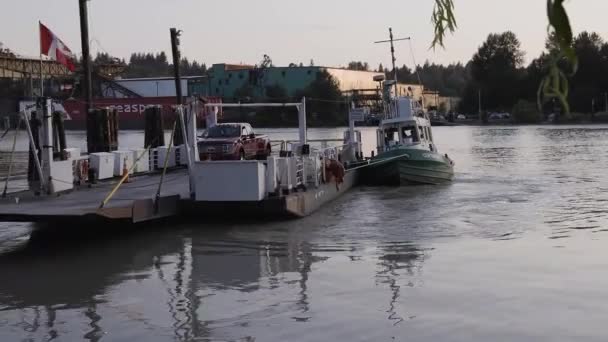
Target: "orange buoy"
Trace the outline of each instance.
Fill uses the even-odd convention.
[[[129,171],[127,167],[127,158],[124,159],[122,174],[123,174],[123,177],[126,177],[124,181],[124,183],[129,183]]]

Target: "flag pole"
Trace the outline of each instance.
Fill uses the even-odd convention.
[[[44,93],[44,89],[43,70],[42,49],[42,46],[40,46],[39,58],[40,60],[40,97],[43,97]],[[41,33],[40,28],[42,24],[41,25],[41,21],[39,21],[39,41],[42,41]]]

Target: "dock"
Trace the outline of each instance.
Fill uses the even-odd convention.
[[[160,173],[132,177],[131,181],[122,185],[114,197],[101,209],[100,205],[116,184],[118,180],[100,182],[91,186],[80,186],[71,191],[51,196],[37,196],[28,191],[18,192],[10,194],[5,198],[0,199],[0,221],[9,222],[69,223],[74,224],[113,222],[138,223],[177,215],[179,198],[188,198],[188,175],[186,169],[178,169],[167,173],[164,179],[159,203],[156,207],[154,201],[160,177]]]
[[[98,224],[108,229],[114,226],[143,224],[165,219],[173,222],[187,220],[202,222],[213,217],[226,219],[255,217],[269,220],[304,217],[339,197],[356,184],[360,166],[349,171],[347,166],[362,161],[360,134],[355,134],[353,119],[341,145],[316,148],[311,146],[306,133],[306,101],[304,97],[301,102],[287,103],[252,103],[242,104],[204,103],[212,112],[207,117],[207,127],[217,126],[217,115],[219,107],[295,107],[298,113],[299,137],[297,142],[282,141],[280,150],[262,160],[200,160],[197,141],[196,110],[178,107],[182,136],[189,137],[178,146],[160,146],[135,149],[118,149],[115,127],[108,127],[114,116],[102,111],[108,133],[103,135],[102,150],[111,152],[96,152],[82,156],[80,149],[53,145],[55,135],[59,132],[52,115],[43,115],[40,126],[33,131],[29,122],[31,114],[23,113],[31,150],[38,150],[39,158],[33,158],[33,174],[42,181],[40,185],[29,184],[29,190],[10,193],[0,200],[0,222],[27,222],[42,223],[59,229],[74,227],[87,231],[88,225]],[[19,159],[12,159],[11,164],[24,172],[27,154],[19,153]],[[52,105],[49,98],[38,104],[44,113],[51,113]],[[342,184],[336,185],[335,179],[340,179]],[[156,194],[161,183],[161,193]],[[56,146],[61,152],[52,151]],[[129,182],[120,183],[129,177]],[[126,176],[133,173],[137,176]]]
[[[338,190],[334,182],[321,184],[317,187],[266,198],[260,201],[211,201],[203,202],[190,199],[187,169],[177,169],[165,174],[159,203],[155,204],[155,197],[160,177],[159,173],[133,177],[131,182],[122,185],[116,195],[102,208],[98,207],[118,181],[101,182],[92,187],[82,186],[69,192],[52,196],[36,196],[30,192],[19,192],[11,194],[5,198],[0,199],[0,222],[30,222],[52,224],[67,224],[71,225],[114,223],[129,224],[148,223],[163,219],[179,218],[183,220],[199,221],[206,218],[233,218],[236,212],[240,218],[272,218],[279,219],[304,217],[319,209],[323,205],[335,200],[357,184],[357,171],[347,172]]]
[[[305,190],[295,191],[289,194],[269,197],[261,201],[237,201],[233,202],[223,201],[211,201],[207,202],[193,201],[189,199],[184,199],[180,201],[180,213],[183,217],[195,219],[208,218],[225,218],[234,217],[235,214],[242,218],[259,218],[264,219],[299,218],[307,216],[317,210],[322,206],[336,199],[348,191],[357,184],[358,178],[358,173],[356,170],[351,172],[347,172],[344,178],[344,182],[337,189],[334,182],[324,183],[315,188],[309,188]]]

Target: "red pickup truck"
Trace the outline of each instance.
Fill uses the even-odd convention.
[[[221,123],[208,129],[206,133],[197,140],[200,160],[236,160],[257,159],[264,160],[271,154],[271,144],[269,138],[265,135],[256,135],[253,130],[250,124],[244,123]]]

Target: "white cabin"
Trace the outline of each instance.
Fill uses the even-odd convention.
[[[433,139],[430,120],[428,116],[423,110],[421,104],[410,97],[399,97],[395,100],[388,102],[385,118],[383,118],[377,131],[377,149],[379,154],[394,149],[404,146],[415,147],[431,151],[436,151]]]

